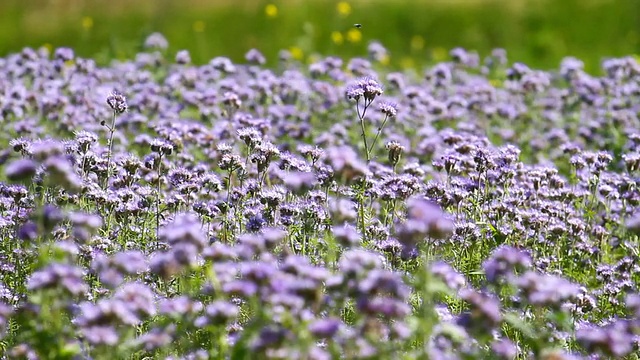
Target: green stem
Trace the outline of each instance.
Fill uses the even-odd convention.
[[[365,187],[364,180],[363,179],[361,186],[361,188],[359,193],[358,202],[359,206],[358,213],[360,222],[360,226],[362,235],[362,242],[366,244],[366,236],[365,213],[365,190],[364,185]]]
[[[110,167],[112,155],[113,141],[113,137],[115,130],[115,122],[117,117],[117,113],[114,111],[113,115],[112,120],[111,126],[108,127],[110,134],[108,142],[108,146],[109,148],[107,156],[107,173],[105,183],[105,189],[108,185],[109,179],[111,174]]]
[[[361,135],[363,140],[365,151],[365,153],[367,164],[370,162],[370,156],[368,144],[367,145],[366,130],[364,120],[367,108],[368,108],[368,103],[367,105],[365,100],[365,102],[362,114],[360,114],[359,107],[359,101],[357,101],[356,104],[356,109],[358,116],[360,124],[361,130]]]
[[[157,175],[156,198],[156,239],[159,239],[159,234],[160,214],[160,197],[161,173],[162,159],[162,155],[163,154],[159,153],[159,157],[157,171]]]
[[[390,116],[386,115],[384,120],[380,127],[379,127],[376,135],[373,141],[369,150],[368,151],[369,154],[371,154],[380,135],[389,117]]]
[[[231,170],[230,169],[227,181],[227,193],[226,206],[227,206],[225,219],[224,222],[224,228],[225,226],[224,234],[225,242],[229,243],[229,233],[230,229],[228,215],[231,209],[230,200],[231,187],[232,177],[233,171]]]

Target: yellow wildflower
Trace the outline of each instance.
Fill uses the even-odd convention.
[[[83,29],[88,30],[92,28],[94,24],[92,17],[88,16],[86,16],[82,18],[82,23],[81,21],[82,27]]]
[[[293,46],[289,48],[289,51],[292,57],[293,58],[297,60],[302,60],[304,56],[302,49],[296,46]]]
[[[265,13],[267,16],[268,17],[273,18],[277,17],[278,13],[278,9],[276,5],[272,4],[268,4],[265,8]]]
[[[337,31],[333,31],[331,34],[331,38],[334,43],[338,45],[341,45],[344,41],[344,39],[343,34]]]
[[[351,8],[350,4],[344,1],[342,1],[337,4],[337,11],[340,15],[344,17],[348,16],[351,12],[352,9]]]
[[[356,43],[361,41],[362,39],[362,35],[361,31],[355,28],[351,28],[347,33],[347,39],[349,42]]]

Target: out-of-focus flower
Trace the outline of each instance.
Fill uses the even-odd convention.
[[[454,222],[444,213],[440,207],[420,196],[411,197],[407,202],[407,218],[396,226],[396,236],[399,242],[406,247],[411,248],[415,247],[427,237],[435,239],[444,239],[453,234],[454,228]]]
[[[155,32],[151,34],[145,39],[144,46],[145,48],[150,49],[154,49],[165,50],[168,48],[169,44],[167,40],[161,33]]]

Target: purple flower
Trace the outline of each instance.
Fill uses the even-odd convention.
[[[508,339],[499,339],[491,343],[491,351],[501,359],[508,360],[512,360],[516,358],[518,354],[518,348],[513,342]]]
[[[485,332],[489,329],[496,327],[502,320],[502,316],[498,300],[484,293],[467,288],[463,288],[459,293],[461,299],[466,301],[469,304],[471,312],[463,314],[463,315],[460,319],[462,324],[475,328],[482,328]]]
[[[25,181],[31,179],[36,173],[38,165],[33,161],[29,159],[22,159],[11,162],[5,169],[5,174],[8,180],[13,181]]]
[[[169,279],[173,276],[179,273],[183,270],[183,265],[174,252],[160,252],[155,254],[151,257],[150,262],[149,268],[151,272],[165,279]]]
[[[129,310],[141,316],[148,317],[156,314],[155,295],[153,291],[147,286],[140,283],[134,283],[136,282],[123,285],[114,295],[113,299],[123,302],[127,306]]]
[[[359,157],[357,153],[350,146],[340,146],[338,147],[332,147],[326,150],[326,157],[329,164],[335,173],[337,178],[343,178],[348,182],[349,182],[355,179],[361,178],[369,173],[367,166]]]
[[[586,326],[581,328],[576,331],[576,341],[583,346],[587,351],[599,353],[605,356],[619,358],[629,355],[634,349],[635,338],[629,323],[623,320],[618,320],[604,327]]]
[[[74,52],[73,49],[65,47],[60,47],[55,50],[54,55],[54,59],[64,61],[64,62],[73,60],[74,56]]]
[[[111,326],[97,325],[81,329],[81,334],[84,339],[91,344],[96,345],[105,345],[112,346],[117,344],[119,340],[119,336],[115,329]]]
[[[17,235],[18,238],[23,241],[35,241],[39,236],[38,232],[38,228],[37,224],[31,221],[29,221],[24,224],[18,228]]]
[[[154,328],[147,332],[139,336],[136,340],[137,343],[141,345],[145,350],[150,351],[164,347],[171,344],[173,342],[175,335],[175,325],[171,324],[165,328]]]
[[[198,327],[211,326],[209,325],[217,326],[234,321],[237,317],[239,313],[239,308],[235,305],[225,301],[216,301],[206,306],[204,315],[196,319],[195,325]]]
[[[625,224],[627,230],[634,234],[639,235],[640,235],[640,211],[638,211],[628,218],[626,219]]]
[[[147,269],[147,263],[146,256],[142,252],[135,250],[129,250],[131,251],[118,252],[112,257],[112,261],[113,265],[127,274],[137,274],[142,272]]]
[[[45,204],[42,209],[41,214],[41,219],[42,225],[44,230],[48,232],[54,229],[58,224],[64,220],[65,216],[62,210],[55,206],[51,204]]]
[[[293,337],[291,331],[282,327],[273,325],[265,327],[261,330],[257,338],[251,345],[251,349],[254,351],[263,351],[269,348],[277,348],[281,346],[287,339]]]
[[[245,58],[248,62],[259,65],[262,65],[266,63],[266,60],[262,53],[256,49],[251,49],[245,54]]]
[[[629,294],[626,296],[625,303],[627,309],[631,310],[634,317],[638,319],[640,319],[640,294]]]
[[[346,225],[341,226],[334,226],[332,230],[336,240],[338,241],[338,243],[344,247],[348,248],[352,247],[356,245],[361,241],[361,237],[357,230],[352,226]]]
[[[55,263],[33,273],[27,282],[27,289],[31,290],[50,289],[57,288],[58,286],[72,295],[77,296],[83,295],[87,293],[88,287],[83,280],[83,271],[79,268],[69,265]]]
[[[347,86],[345,94],[348,99],[358,100],[362,97],[368,102],[372,101],[378,96],[382,95],[383,90],[381,86],[375,78],[369,77],[364,77]]]
[[[381,102],[379,106],[379,110],[386,116],[390,118],[395,117],[397,114],[397,109],[398,105],[396,103],[388,102]]]
[[[126,252],[120,252],[115,254],[110,258],[104,255],[98,255],[94,260],[92,267],[98,274],[102,282],[112,287],[119,285],[123,280],[125,275],[132,275],[140,273],[147,269],[146,258],[140,251],[128,251]]]
[[[154,49],[165,50],[167,49],[169,45],[167,40],[161,33],[155,32],[151,34],[145,39],[144,46],[145,48],[150,49]]]
[[[409,295],[409,290],[398,274],[386,270],[374,269],[369,271],[365,278],[360,281],[357,286],[359,292],[368,296],[375,295],[385,295],[394,297],[404,301]]]
[[[216,242],[211,245],[203,250],[203,257],[206,259],[215,263],[222,263],[222,262],[235,260],[238,256],[237,249],[232,247],[229,245]]]
[[[308,191],[314,187],[317,181],[315,175],[310,172],[288,172],[284,175],[283,180],[285,187],[294,193],[299,194],[303,193]]]
[[[79,212],[74,212],[69,215],[69,219],[73,227],[72,231],[74,236],[76,240],[82,243],[87,242],[90,238],[92,234],[99,229],[102,225],[102,218],[98,215],[81,213]]]
[[[382,264],[381,256],[377,253],[372,252],[361,249],[351,249],[346,251],[340,259],[338,267],[342,275],[346,277],[359,277],[365,274],[372,269],[381,268]]]
[[[543,274],[533,271],[529,271],[524,274],[515,280],[515,283],[524,294],[530,304],[537,306],[557,308],[561,306],[566,301],[574,299],[579,295],[580,291],[579,287],[565,279],[551,275]]]
[[[381,296],[375,297],[358,297],[356,306],[358,310],[368,315],[377,316],[382,316],[388,319],[403,319],[411,313],[411,307],[406,302],[395,299],[391,297]]]
[[[263,135],[259,131],[259,130],[253,127],[247,127],[249,128],[244,128],[237,130],[237,135],[250,149],[254,149],[258,145],[262,143],[262,139]]]
[[[158,311],[160,314],[164,314],[172,316],[172,317],[181,318],[188,314],[196,314],[203,310],[203,306],[201,302],[193,300],[186,296],[183,295],[173,298],[161,300],[158,306]]]
[[[226,171],[233,172],[240,170],[240,171],[244,172],[245,166],[244,162],[242,160],[238,155],[234,154],[224,154],[218,164],[221,169]]]
[[[500,278],[513,276],[515,271],[529,270],[532,265],[531,257],[525,252],[507,245],[495,249],[489,258],[483,263],[483,267],[487,280],[492,283],[500,280]]]
[[[62,187],[69,192],[76,192],[82,188],[82,181],[76,173],[72,163],[69,162],[65,156],[48,157],[43,163],[43,167],[47,172],[49,182],[53,183]]]
[[[4,335],[8,321],[13,312],[13,308],[12,307],[1,302],[0,303],[0,337],[1,339]]]
[[[190,63],[191,63],[191,57],[188,50],[181,50],[176,53],[176,55],[175,60],[177,64],[186,65]]]
[[[174,246],[178,244],[190,244],[201,250],[208,244],[208,240],[202,229],[202,223],[195,214],[189,213],[180,213],[174,217],[173,221],[160,229],[159,234],[159,239],[162,241]]]
[[[268,228],[263,228],[261,234],[264,239],[266,248],[270,250],[274,248],[284,240],[287,234],[285,230],[279,228],[271,227],[266,227]]]
[[[376,41],[374,41],[369,44],[367,48],[368,53],[370,58],[371,58],[376,61],[380,62],[384,61],[387,57],[388,56],[386,48],[380,43]]]
[[[309,326],[309,330],[313,336],[320,338],[325,338],[329,339],[333,337],[340,329],[343,324],[339,319],[333,318],[327,318],[314,321]]]
[[[242,297],[247,298],[252,296],[258,291],[258,286],[254,282],[242,280],[236,280],[231,282],[225,283],[222,288],[223,292],[229,295]]]
[[[439,261],[432,264],[430,268],[431,272],[435,277],[440,279],[446,284],[449,289],[454,290],[459,290],[465,286],[467,282],[464,276],[459,273],[450,265],[442,261]]]
[[[260,230],[266,222],[261,216],[257,215],[258,216],[251,216],[248,220],[246,226],[247,231],[252,232],[256,232],[260,231]]]
[[[418,196],[414,196],[407,201],[407,217],[405,221],[397,225],[397,231],[396,236],[399,242],[408,248],[413,248],[426,237],[430,237],[434,239],[445,239],[452,235],[454,230],[454,222],[443,212],[441,208],[422,197]]]
[[[116,114],[122,114],[126,112],[128,107],[126,98],[123,94],[116,90],[113,90],[107,98],[106,102]]]

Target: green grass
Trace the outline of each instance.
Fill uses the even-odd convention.
[[[640,54],[640,0],[516,0],[475,0],[426,2],[400,1],[350,1],[350,14],[341,16],[337,9],[338,1],[246,1],[233,5],[217,2],[215,6],[201,0],[177,1],[137,0],[134,6],[124,0],[69,2],[5,0],[0,5],[0,57],[26,46],[71,46],[82,56],[97,58],[99,62],[105,63],[114,58],[130,58],[138,51],[146,35],[158,30],[169,38],[171,54],[180,49],[189,49],[195,63],[203,63],[216,56],[227,56],[236,61],[241,61],[245,52],[252,47],[260,49],[272,64],[276,62],[278,50],[296,47],[305,59],[312,60],[313,54],[338,55],[346,57],[365,56],[367,42],[379,39],[391,52],[390,62],[395,66],[417,67],[443,59],[449,49],[458,46],[477,50],[484,56],[494,47],[503,47],[509,51],[510,59],[545,69],[556,67],[564,56],[571,55],[583,59],[591,72],[596,72],[603,57]],[[350,43],[345,37],[355,22],[362,24],[362,40]],[[277,6],[277,17],[266,16],[265,8],[270,2]],[[344,37],[341,45],[331,40],[335,31]]]

